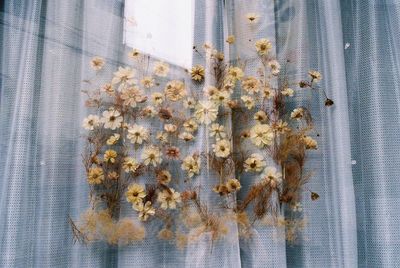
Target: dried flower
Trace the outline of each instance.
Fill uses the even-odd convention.
[[[303,118],[304,114],[304,109],[300,107],[301,108],[297,108],[292,111],[291,116],[292,119],[295,119],[299,120]]]
[[[288,127],[288,123],[281,120],[278,121],[272,124],[272,128],[279,133],[283,133],[282,134],[290,131],[290,128]]]
[[[117,72],[114,72],[114,76],[111,83],[114,84],[122,83],[133,84],[134,80],[133,81],[134,75],[134,71],[129,67],[124,67],[126,68],[120,67],[119,67]]]
[[[258,92],[259,92],[260,88],[260,84],[256,77],[251,76],[247,76],[249,77],[244,78],[242,82],[242,86],[243,88],[247,93],[248,94],[252,95]]]
[[[226,40],[227,43],[229,44],[233,44],[235,41],[235,36],[233,35],[229,35]]]
[[[334,105],[334,101],[328,98],[325,100],[325,106],[330,106]]]
[[[270,67],[271,71],[272,74],[274,75],[278,75],[280,73],[280,69],[281,67],[278,61],[274,60],[272,60],[268,62],[268,66]]]
[[[123,164],[122,162],[122,167],[123,169],[126,173],[135,172],[139,166],[139,165],[134,158],[130,157],[125,157]]]
[[[203,66],[201,65],[197,65],[193,67],[192,67],[190,72],[191,76],[191,77],[194,81],[198,81],[199,82],[203,80],[205,75],[205,70]]]
[[[87,179],[89,184],[94,185],[103,183],[104,177],[103,169],[99,167],[93,167],[89,169],[88,175]]]
[[[318,145],[317,141],[312,138],[313,137],[308,136],[304,136],[302,139],[305,145],[306,149],[311,149],[315,150],[318,149]]]
[[[218,184],[213,187],[213,191],[217,193],[222,196],[228,194],[229,192],[228,187],[224,184]]]
[[[104,123],[104,128],[114,130],[117,128],[120,128],[123,120],[123,118],[118,110],[109,110],[108,111],[104,111],[102,115],[101,122]]]
[[[244,163],[244,167],[246,172],[258,172],[262,171],[266,164],[262,155],[255,153],[256,154],[252,154],[249,158],[246,159]]]
[[[120,134],[116,133],[113,134],[113,135],[108,138],[106,142],[108,146],[109,145],[115,145],[118,141],[120,138]]]
[[[307,73],[310,75],[311,79],[311,83],[314,82],[320,82],[318,81],[322,80],[322,76],[320,72],[319,74],[319,72],[314,70],[311,70]]]
[[[173,159],[178,160],[180,156],[180,152],[179,148],[172,146],[167,148],[165,153],[166,155],[169,159]]]
[[[277,171],[275,167],[268,167],[264,170],[263,179],[263,183],[270,186],[272,188],[276,188],[282,181],[282,174],[278,172]]]
[[[218,114],[218,110],[214,103],[210,101],[199,101],[195,112],[195,116],[198,121],[207,125],[216,120]]]
[[[179,138],[187,142],[190,141],[192,141],[194,138],[193,134],[188,132],[182,132],[179,136]]]
[[[264,86],[262,89],[262,94],[263,98],[268,99],[270,99],[275,96],[275,94],[271,89],[269,86]]]
[[[182,164],[181,166],[182,170],[186,171],[187,172],[189,177],[193,177],[194,175],[198,175],[200,172],[200,160],[198,156],[194,156],[190,155],[191,156],[188,156],[184,159]]]
[[[210,99],[217,105],[226,105],[230,100],[230,93],[227,91],[218,91],[217,93],[213,95]]]
[[[135,183],[130,185],[129,185],[127,190],[125,194],[126,195],[126,199],[129,203],[134,204],[142,203],[142,199],[147,196],[144,188],[142,185]]]
[[[241,97],[241,99],[244,103],[247,109],[251,110],[255,106],[255,102],[253,98],[253,97],[245,95]]]
[[[261,110],[255,113],[253,118],[260,123],[263,123],[268,121],[268,115],[263,111]]]
[[[112,95],[116,92],[115,91],[111,84],[109,83],[104,84],[101,88],[101,92],[102,91],[108,94],[108,95]]]
[[[166,189],[161,192],[158,193],[157,201],[160,203],[160,207],[165,210],[168,209],[176,209],[176,205],[179,203],[181,203],[181,200],[180,193],[171,188],[167,189]]]
[[[117,155],[117,152],[114,150],[106,150],[104,154],[104,161],[106,162],[113,163],[111,164],[115,163]]]
[[[166,108],[162,108],[158,111],[160,112],[158,113],[160,118],[166,120],[168,120],[172,118],[172,113],[170,109]]]
[[[191,118],[191,119],[188,120],[184,122],[183,126],[185,130],[185,131],[190,132],[194,132],[198,129],[198,125],[195,120]]]
[[[229,179],[226,183],[227,190],[231,193],[234,192],[238,191],[241,187],[241,186],[240,182],[236,179]]]
[[[171,175],[169,171],[167,170],[162,170],[157,173],[157,180],[160,184],[167,185],[171,180]]]
[[[143,108],[142,113],[142,115],[146,117],[146,116],[153,117],[156,115],[157,115],[157,113],[156,109],[152,106],[145,106],[147,107]]]
[[[98,71],[102,69],[105,63],[105,61],[102,57],[96,56],[91,59],[90,64],[93,70]]]
[[[137,49],[133,49],[128,53],[128,57],[133,59],[137,58],[140,54],[140,53]]]
[[[142,157],[143,163],[146,165],[152,165],[155,167],[162,162],[162,157],[161,159],[162,154],[160,150],[157,147],[153,146],[149,146],[143,150]]]
[[[157,62],[154,67],[154,74],[160,77],[166,77],[168,75],[169,71],[169,65],[167,63],[161,62]]]
[[[183,104],[186,109],[194,109],[196,104],[196,101],[194,100],[195,99],[190,97],[188,98],[187,99],[183,101]]]
[[[210,126],[210,137],[215,137],[216,140],[220,140],[225,138],[228,135],[226,135],[224,126],[216,123],[215,123]]]
[[[228,73],[227,71],[228,79],[231,80],[235,81],[237,80],[241,80],[243,78],[244,74],[243,70],[241,68],[237,67],[234,67],[232,66],[228,68]]]
[[[156,138],[156,139],[162,143],[167,143],[168,141],[168,133],[160,131],[160,132],[157,133]]]
[[[178,101],[185,97],[187,94],[186,90],[185,85],[182,81],[176,80],[172,80],[166,84],[164,91],[166,98],[171,101]]]
[[[131,127],[129,127],[127,137],[130,141],[131,143],[136,144],[141,144],[145,141],[148,141],[149,137],[149,131],[142,126],[136,124]]]
[[[148,89],[154,86],[154,79],[150,76],[146,76],[140,81],[143,86]]]
[[[269,125],[265,124],[256,124],[250,131],[250,136],[252,143],[261,148],[262,147],[271,145],[273,141],[274,135],[272,129]]]
[[[165,124],[164,126],[164,130],[168,133],[172,133],[176,131],[177,130],[177,126],[173,124]]]
[[[164,96],[163,94],[159,92],[156,92],[151,95],[152,102],[156,105],[160,105],[162,104],[164,100]]]
[[[258,22],[258,21],[260,17],[258,14],[254,13],[247,13],[246,16],[247,21],[251,24],[253,24],[257,22]]]
[[[142,202],[134,203],[133,206],[134,210],[138,211],[139,213],[139,215],[138,216],[141,221],[147,221],[147,219],[151,216],[155,215],[155,210],[152,206],[152,205],[151,201],[147,201],[143,206],[143,204]]]
[[[148,99],[144,96],[142,91],[137,87],[129,87],[122,90],[121,99],[124,100],[124,105],[129,106],[133,108],[137,106],[137,103],[141,103],[147,100]]]
[[[258,53],[258,54],[262,56],[267,55],[272,48],[272,43],[267,39],[263,38],[256,41],[255,46]]]
[[[219,140],[215,143],[217,144],[212,145],[213,149],[214,152],[217,157],[225,158],[228,157],[231,151],[231,149],[230,142],[227,140]]]
[[[313,201],[318,200],[320,196],[318,196],[320,195],[314,192],[311,192],[311,198]]]
[[[88,130],[94,130],[94,128],[99,126],[100,124],[100,120],[99,116],[95,115],[90,115],[84,119],[82,127]]]
[[[294,93],[294,90],[290,88],[285,88],[285,89],[281,91],[281,94],[285,96],[292,97],[293,97]]]

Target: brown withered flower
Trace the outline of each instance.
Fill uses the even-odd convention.
[[[178,147],[172,146],[167,148],[165,153],[167,157],[167,158],[177,160],[179,160],[180,156],[180,149]]]
[[[170,109],[166,108],[161,108],[159,111],[158,116],[159,114],[160,119],[164,120],[168,120],[172,118],[172,113]]]
[[[309,82],[307,81],[302,80],[302,81],[299,82],[299,87],[301,88],[305,88],[310,86]]]
[[[219,185],[214,186],[213,191],[217,193],[221,196],[225,195],[229,193],[229,191],[226,185],[222,184],[217,184]]]
[[[334,101],[328,98],[325,100],[325,106],[330,106],[334,105]]]
[[[313,201],[318,200],[320,196],[318,196],[320,195],[314,192],[311,192],[311,198]]]

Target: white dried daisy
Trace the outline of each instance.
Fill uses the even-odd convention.
[[[213,123],[215,124],[211,124],[210,129],[210,137],[215,137],[217,141],[225,138],[227,136],[225,132],[225,128],[224,126],[217,123]]]
[[[86,129],[87,130],[94,130],[94,128],[99,126],[100,124],[100,120],[99,116],[95,115],[88,115],[83,121],[82,127]]]
[[[145,128],[142,126],[135,124],[134,125],[128,128],[128,132],[127,137],[130,141],[131,143],[136,144],[141,144],[145,141],[148,141],[149,137],[149,131]]]
[[[183,161],[181,166],[182,170],[186,171],[187,172],[189,177],[193,177],[194,175],[198,175],[200,172],[200,158],[197,156],[188,155]]]
[[[214,144],[212,145],[213,149],[214,152],[217,157],[225,158],[229,156],[231,151],[231,146],[229,141],[224,139],[223,140],[219,140]]]
[[[114,76],[112,80],[112,84],[125,83],[129,84],[133,84],[134,82],[134,71],[129,67],[124,67],[126,68],[120,67],[119,66],[118,71],[114,72]]]
[[[169,64],[162,62],[156,62],[153,70],[155,75],[159,76],[160,77],[166,77],[168,75],[169,71]]]
[[[256,154],[252,154],[249,158],[246,159],[244,163],[244,167],[246,172],[258,172],[262,171],[266,164],[262,155],[255,153]]]
[[[105,62],[104,58],[97,56],[96,56],[91,59],[90,64],[93,70],[98,71],[102,69],[105,64]]]
[[[101,122],[104,123],[104,128],[114,130],[117,128],[121,127],[121,126],[123,119],[120,112],[116,110],[106,110],[108,111],[104,111],[102,114]]]
[[[142,158],[144,165],[152,165],[155,167],[161,163],[162,161],[162,154],[158,147],[153,146],[149,146],[144,149],[142,153]]]
[[[175,191],[173,188],[168,188],[170,189],[166,189],[158,193],[157,200],[160,204],[160,207],[165,210],[168,209],[176,209],[177,204],[180,203],[181,203],[181,198],[180,193]]]
[[[254,101],[253,97],[246,95],[245,95],[241,97],[241,99],[244,103],[247,108],[247,109],[251,110],[255,105],[255,101]]]
[[[271,145],[273,141],[274,135],[272,128],[267,124],[256,124],[250,131],[250,138],[253,144],[260,148],[262,147]]]
[[[203,123],[207,125],[216,120],[217,118],[218,113],[218,109],[216,105],[213,102],[209,101],[199,101],[196,108],[195,115],[195,116],[198,121],[198,122]]]
[[[256,49],[259,55],[263,56],[268,54],[269,52],[272,48],[272,43],[267,39],[263,38],[258,40],[257,40],[255,44]]]

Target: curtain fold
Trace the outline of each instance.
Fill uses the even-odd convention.
[[[298,91],[288,106],[308,105],[312,112],[318,136],[319,150],[309,154],[307,170],[315,172],[306,188],[320,194],[319,201],[311,201],[309,190],[302,196],[303,216],[309,222],[295,245],[286,243],[282,229],[257,225],[252,239],[239,239],[236,226],[232,226],[228,242],[212,244],[207,233],[182,250],[166,241],[157,240],[156,235],[160,225],[152,224],[147,233],[154,233],[138,244],[126,246],[112,246],[102,243],[85,246],[73,243],[68,217],[77,219],[87,206],[88,192],[81,155],[84,144],[81,122],[88,113],[81,90],[90,86],[82,80],[94,77],[89,70],[90,59],[97,54],[107,60],[105,74],[111,76],[117,67],[130,64],[126,56],[128,48],[123,45],[124,0],[55,0],[9,0],[1,3],[0,46],[0,241],[0,267],[395,267],[400,265],[400,258],[396,250],[400,245],[398,228],[400,216],[399,210],[400,130],[400,4],[392,0],[269,0],[265,1],[231,0],[196,0],[194,46],[201,47],[206,41],[225,53],[228,62],[235,63],[238,56],[247,61],[250,72],[256,72],[256,63],[249,53],[252,38],[269,38],[274,45],[276,57],[282,62],[290,61],[289,74],[294,81],[304,77],[309,69],[320,70],[324,77],[320,85],[335,103],[332,107],[324,107],[325,96],[320,92]],[[204,170],[196,183],[201,186],[200,196],[203,201],[214,206],[220,202],[211,190],[215,183],[215,175],[211,169]],[[196,142],[183,153],[189,154],[208,146],[208,133],[204,128],[198,135]],[[222,123],[231,134],[249,127],[235,124],[235,115],[229,114]],[[250,26],[245,21],[247,12],[260,14],[260,23]],[[186,70],[173,65],[170,78],[181,78]],[[247,188],[258,178],[246,174],[242,179],[243,189]],[[127,204],[120,209],[121,218],[134,215]],[[224,40],[231,34],[237,37],[233,50]],[[204,64],[203,59],[194,53],[194,64]],[[192,93],[200,92],[204,88],[193,86]],[[150,129],[159,129],[161,125],[153,124]]]

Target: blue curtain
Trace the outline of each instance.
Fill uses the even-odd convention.
[[[251,55],[246,55],[249,37],[272,39],[278,59],[292,61],[290,73],[294,78],[303,77],[308,69],[319,69],[325,77],[321,85],[335,102],[333,107],[326,109],[323,96],[305,93],[297,94],[290,106],[310,102],[319,135],[319,150],[310,154],[308,169],[316,171],[308,186],[322,197],[313,203],[305,192],[303,208],[308,224],[297,243],[292,245],[279,238],[279,230],[256,226],[256,236],[249,240],[242,240],[232,233],[230,243],[214,245],[211,251],[207,236],[183,250],[151,237],[138,244],[118,247],[101,243],[85,246],[73,243],[68,217],[77,218],[87,207],[87,189],[80,155],[84,145],[80,130],[82,119],[87,113],[81,91],[84,79],[90,76],[88,63],[93,56],[100,55],[108,61],[105,72],[111,74],[120,65],[126,64],[127,49],[123,44],[124,0],[8,0],[0,2],[0,267],[376,267],[400,267],[399,247],[400,199],[400,3],[395,0],[224,0],[196,0],[194,45],[211,42],[232,61],[239,55],[251,63]],[[260,13],[260,22],[251,32],[244,22],[245,13]],[[233,50],[224,41],[228,34],[234,34],[237,39]],[[208,138],[203,134],[195,146],[201,148]],[[175,66],[172,75],[178,77],[185,71]],[[250,184],[256,178],[249,176],[244,180]],[[203,176],[199,182],[206,184],[209,177]],[[209,203],[216,202],[210,193]],[[194,58],[195,63],[201,63],[201,58]],[[240,131],[233,126],[231,131]]]

